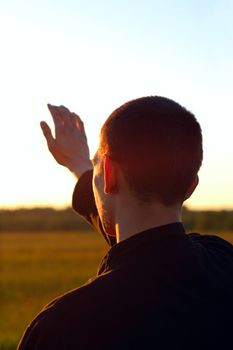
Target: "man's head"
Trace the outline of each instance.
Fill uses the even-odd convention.
[[[188,111],[177,103],[167,98],[156,96],[151,96],[129,101],[114,111],[105,122],[101,130],[100,139],[100,144],[97,155],[99,169],[102,168],[103,172],[102,192],[104,192],[104,183],[106,179],[106,171],[105,167],[109,168],[108,163],[117,165],[124,177],[126,183],[132,195],[138,200],[145,203],[157,201],[168,207],[177,203],[181,205],[191,191],[190,190],[197,177],[197,174],[202,162],[202,138],[200,126],[193,114]],[[99,193],[101,189],[97,182],[97,189],[94,181],[94,191]],[[104,158],[107,158],[107,166],[105,163]],[[103,200],[102,196],[99,201]]]

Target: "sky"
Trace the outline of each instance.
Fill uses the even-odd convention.
[[[113,1],[31,0],[0,0],[0,97],[1,104],[0,153],[1,161],[0,208],[9,208],[43,206],[63,207],[70,205],[72,192],[76,180],[68,170],[58,165],[47,150],[47,146],[39,126],[40,120],[46,120],[52,127],[52,120],[47,108],[47,103],[66,106],[81,116],[85,124],[91,155],[95,153],[98,146],[99,131],[104,121],[113,110],[130,99],[148,95],[162,95],[177,101],[195,114],[202,127],[204,146],[204,162],[199,174],[200,182],[198,188],[186,205],[189,209],[233,209],[233,43],[233,1],[225,0],[214,1],[204,0],[187,1],[175,0],[152,1],[122,0]]]

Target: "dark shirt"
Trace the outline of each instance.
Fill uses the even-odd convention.
[[[62,349],[160,349],[230,349],[232,344],[233,296],[233,246],[217,236],[194,234],[187,235],[181,223],[174,223],[141,232],[115,245],[114,240],[103,233],[111,248],[102,261],[97,276],[82,286],[54,300],[31,322],[18,349]],[[90,182],[92,174],[87,172],[80,179],[74,191],[73,207],[101,232],[103,232],[95,205]]]

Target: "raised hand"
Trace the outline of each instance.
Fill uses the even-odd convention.
[[[55,139],[53,136],[50,128],[46,122],[42,121],[40,125],[47,142],[48,148],[55,159],[58,163],[66,167],[78,177],[79,177],[86,171],[92,169],[92,164],[89,157],[89,150],[83,122],[77,114],[69,112],[69,109],[63,106],[53,106],[49,104],[48,105],[49,110],[53,118],[55,129]]]

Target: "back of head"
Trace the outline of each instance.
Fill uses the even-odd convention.
[[[143,201],[152,201],[157,200],[168,206],[179,202],[182,203],[188,189],[194,180],[202,163],[202,136],[200,126],[193,114],[177,103],[167,98],[156,96],[150,96],[133,100],[126,103],[114,111],[105,122],[101,130],[99,152],[107,154],[118,163],[133,194]]]

